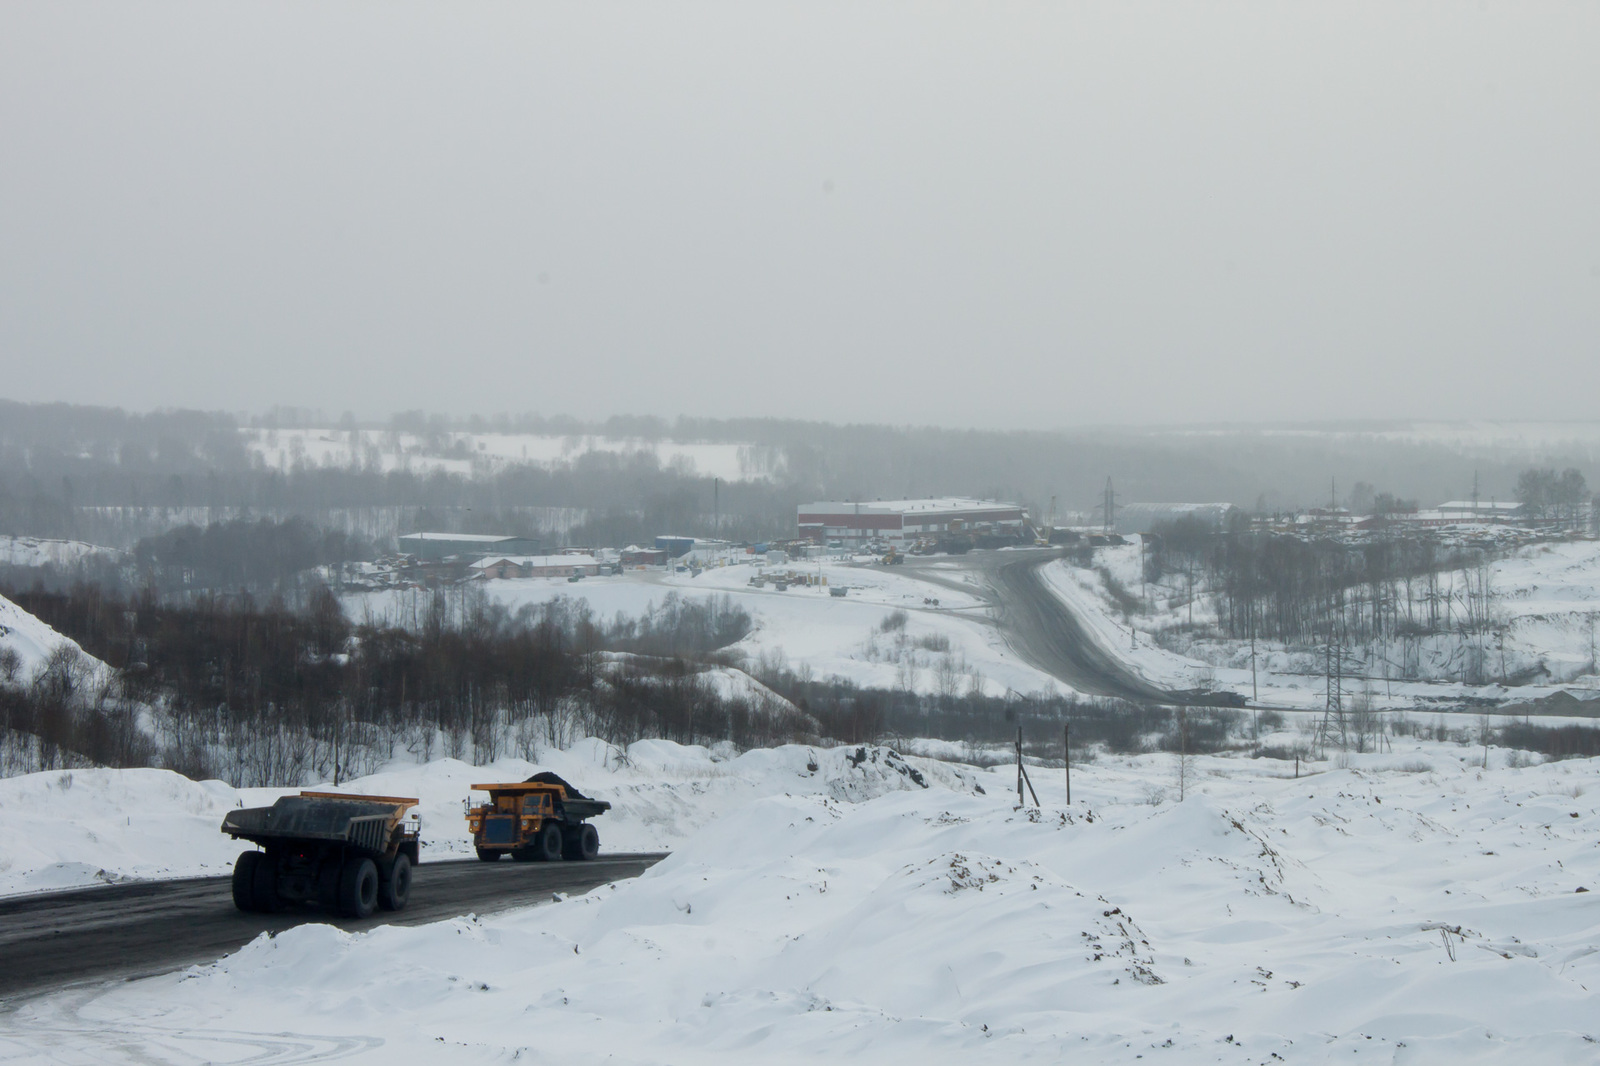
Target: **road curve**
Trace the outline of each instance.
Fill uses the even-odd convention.
[[[421,864],[415,870],[409,906],[397,914],[381,912],[366,920],[352,920],[309,909],[270,914],[243,914],[233,907],[229,876],[142,882],[0,899],[0,1000],[88,980],[145,976],[215,959],[242,946],[264,931],[276,932],[309,922],[325,922],[353,931],[386,924],[415,925],[472,912],[482,914],[549,900],[553,892],[583,892],[608,882],[636,876],[666,856],[662,853],[617,853],[586,862],[535,863],[458,861]]]
[[[907,571],[921,580],[974,594],[980,590],[955,576],[961,570],[983,574],[987,588],[983,593],[996,611],[999,629],[1012,649],[1027,662],[1086,694],[1121,698],[1139,702],[1169,704],[1193,702],[1196,694],[1167,691],[1142,679],[1093,641],[1082,623],[1044,583],[1038,570],[1063,556],[1059,549],[1012,551],[985,551],[927,561],[915,557],[907,563]]]
[[[1092,639],[1081,622],[1045,584],[1038,571],[1052,559],[1032,557],[1004,563],[994,568],[990,575],[1002,608],[1001,626],[1013,648],[1034,665],[1062,679],[1080,692],[1144,702],[1171,703],[1184,702],[1184,695],[1166,690],[1141,679]]]

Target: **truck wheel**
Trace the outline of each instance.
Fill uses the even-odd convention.
[[[500,849],[489,849],[481,848],[476,848],[476,855],[479,861],[488,862],[497,862],[501,857],[503,853]]]
[[[270,913],[278,911],[282,905],[277,890],[277,864],[275,856],[271,852],[260,854],[253,873],[252,897],[255,911]]]
[[[378,899],[379,906],[388,911],[398,911],[403,909],[407,904],[412,875],[412,865],[407,855],[399,854],[389,865],[386,877],[381,878]]]
[[[378,902],[379,880],[377,868],[371,858],[351,856],[344,861],[341,871],[339,898],[339,909],[345,916],[353,918],[366,918],[372,915]]]
[[[231,884],[233,901],[239,911],[248,913],[256,911],[255,898],[255,887],[257,870],[263,859],[262,853],[254,851],[240,853],[238,857],[233,871]]]
[[[539,861],[558,861],[562,855],[562,839],[561,826],[553,820],[545,823],[534,843],[534,850]]]
[[[598,831],[594,826],[585,822],[580,828],[578,836],[579,842],[578,857],[583,860],[591,860],[597,857],[600,844]]]

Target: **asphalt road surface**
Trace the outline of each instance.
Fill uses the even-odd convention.
[[[924,561],[913,556],[905,565],[909,576],[984,597],[997,609],[999,627],[1009,646],[1024,660],[1084,693],[1166,704],[1192,701],[1193,694],[1174,693],[1145,682],[1091,640],[1078,618],[1046,587],[1038,572],[1043,565],[1062,556],[1058,549],[1030,551],[974,551],[961,556]],[[979,587],[960,579],[960,570],[982,575]]]
[[[1144,702],[1168,703],[1187,702],[1190,695],[1170,692],[1141,679],[1091,639],[1080,620],[1046,586],[1038,571],[1049,559],[1030,558],[1001,564],[990,573],[1002,607],[1002,626],[1013,649],[1035,665],[1066,681],[1080,692]]]
[[[457,861],[416,866],[408,908],[398,913],[380,912],[369,919],[353,920],[310,909],[269,914],[244,914],[233,908],[230,877],[151,881],[0,899],[0,1000],[87,980],[150,975],[216,959],[239,948],[264,931],[279,931],[308,922],[325,922],[353,931],[389,924],[421,924],[471,912],[483,914],[549,900],[555,892],[580,893],[611,881],[634,877],[666,856],[661,853],[610,853],[588,862],[537,863]]]

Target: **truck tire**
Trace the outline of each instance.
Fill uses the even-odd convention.
[[[388,865],[386,875],[380,878],[378,903],[381,908],[388,911],[398,911],[404,909],[407,903],[412,876],[412,865],[407,855],[399,854]]]
[[[252,895],[254,908],[257,912],[270,913],[279,911],[282,905],[277,892],[277,872],[276,857],[270,852],[259,854],[259,861],[255,864]]]
[[[578,858],[582,860],[593,860],[598,856],[600,843],[598,831],[594,826],[588,823],[583,823],[579,829],[578,836]]]
[[[350,856],[345,859],[341,869],[339,896],[339,908],[342,914],[351,918],[369,918],[377,907],[379,888],[379,878],[376,866],[372,859],[362,856]]]
[[[543,826],[533,844],[533,849],[539,861],[558,861],[562,856],[562,836],[560,823],[548,821]]]
[[[495,862],[499,860],[504,852],[499,849],[489,849],[481,848],[476,848],[476,855],[479,861],[486,862]]]
[[[233,902],[239,911],[249,913],[256,911],[255,896],[256,872],[264,857],[259,851],[241,852],[236,861],[231,882]]]

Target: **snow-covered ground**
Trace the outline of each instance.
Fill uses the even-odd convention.
[[[711,820],[758,798],[784,792],[859,799],[892,788],[915,787],[914,776],[959,789],[970,787],[972,777],[946,764],[914,758],[907,761],[870,747],[868,761],[851,766],[854,749],[816,750],[794,746],[743,753],[657,741],[636,742],[624,753],[592,739],[565,750],[543,752],[537,764],[510,757],[479,768],[451,758],[423,764],[397,762],[380,773],[342,783],[338,790],[352,793],[413,796],[420,800],[425,862],[473,856],[462,808],[473,784],[524,780],[538,770],[554,770],[593,797],[612,801],[614,807],[596,824],[609,851],[671,850]],[[228,873],[242,846],[217,831],[225,812],[235,807],[264,806],[299,789],[271,788],[236,789],[218,781],[195,782],[169,771],[150,769],[80,769],[35,773],[0,780],[0,895],[139,879]]]
[[[80,541],[28,537],[0,536],[0,566],[25,567],[31,568],[49,566],[64,568],[98,557],[117,558],[124,554],[117,550]]]
[[[809,776],[798,752],[752,753],[760,786],[706,800],[721,815],[642,877],[539,908],[352,935],[318,923],[258,939],[232,956],[185,972],[23,1000],[0,1018],[0,1058],[13,1063],[230,1061],[720,1063],[842,1061],[917,1062],[1425,1063],[1596,1062],[1600,1045],[1600,761],[1575,761],[1511,769],[1502,751],[1482,770],[1478,750],[1407,739],[1391,755],[1355,757],[1297,780],[1273,760],[1195,758],[1183,803],[1176,802],[1174,756],[1110,757],[1074,770],[1070,808],[1058,771],[1034,770],[1042,807],[1016,808],[1008,769],[969,775],[988,785],[981,795],[956,778],[890,791],[875,785],[852,795],[827,785],[839,766]],[[703,776],[708,756],[662,747],[663,788],[681,757]],[[703,800],[684,788],[685,810]]]
[[[1497,700],[1546,696],[1561,685],[1600,690],[1600,678],[1589,672],[1600,628],[1600,542],[1579,541],[1528,546],[1490,564],[1489,585],[1495,596],[1494,619],[1505,638],[1488,649],[1484,671],[1490,677],[1538,674],[1540,684],[1462,684],[1467,638],[1453,632],[1420,638],[1414,661],[1421,680],[1405,681],[1401,662],[1393,662],[1385,674],[1381,650],[1374,653],[1367,681],[1352,681],[1350,691],[1364,693],[1378,706],[1393,707],[1474,699]],[[1169,575],[1156,585],[1141,587],[1138,545],[1095,549],[1093,570],[1060,560],[1043,571],[1048,584],[1088,625],[1097,640],[1148,680],[1176,689],[1210,684],[1250,696],[1250,643],[1183,631],[1191,625],[1204,630],[1215,618],[1198,582],[1192,604],[1184,574]],[[1326,698],[1320,648],[1291,648],[1263,639],[1257,646],[1257,686],[1262,704],[1312,707]],[[1130,614],[1118,601],[1106,578],[1142,599],[1145,607]],[[1462,595],[1469,577],[1458,571],[1441,575],[1440,589]]]
[[[785,465],[781,449],[749,444],[637,440],[588,435],[556,436],[535,434],[452,432],[444,434],[442,450],[418,435],[377,430],[310,429],[240,430],[246,448],[269,467],[286,468],[298,465],[345,467],[373,466],[385,472],[405,468],[420,473],[445,472],[465,475],[520,464],[548,466],[571,461],[595,452],[627,456],[648,452],[663,467],[730,481],[765,479],[782,472]]]
[[[484,592],[512,610],[565,597],[585,599],[598,619],[643,615],[670,594],[700,599],[726,595],[753,617],[755,631],[732,648],[750,659],[809,668],[817,679],[840,677],[865,687],[910,688],[926,693],[970,691],[977,684],[989,695],[1069,691],[1059,680],[1025,663],[1006,645],[976,587],[970,594],[923,581],[894,570],[835,562],[799,562],[765,568],[743,563],[704,570],[699,577],[660,571],[631,571],[572,584],[563,579],[529,579],[484,582]],[[426,617],[427,592],[385,591],[346,596],[347,615],[405,625]],[[828,586],[796,586],[780,592],[770,583],[759,589],[748,584],[757,573],[821,576]],[[846,597],[833,597],[828,589],[842,585],[850,587]],[[952,564],[952,578],[970,573]]]
[[[94,671],[106,669],[103,663],[84,652],[78,644],[55,630],[5,597],[0,595],[0,653],[9,651],[15,654],[15,660],[11,667],[15,676],[9,678],[0,672],[0,681],[25,683],[31,680],[41,666],[60,648],[67,647],[80,655],[85,666]]]

